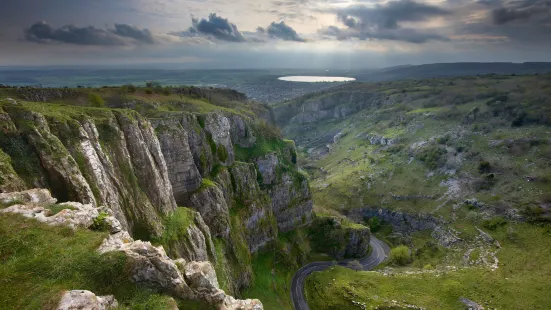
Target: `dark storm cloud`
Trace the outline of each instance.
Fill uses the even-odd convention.
[[[156,42],[148,29],[141,30],[133,26],[122,24],[116,24],[114,29],[102,29],[91,26],[85,27],[80,27],[73,25],[67,25],[56,29],[44,22],[39,22],[32,25],[24,31],[26,40],[39,43],[47,43],[58,42],[71,44],[84,45],[118,46],[122,45],[139,44],[152,44]]]
[[[447,10],[436,6],[424,4],[409,0],[401,0],[371,7],[360,5],[354,5],[349,7],[330,10],[330,12],[336,13],[338,19],[346,28],[342,29],[334,26],[329,27],[321,31],[323,35],[334,36],[341,40],[352,38],[356,38],[362,40],[374,39],[403,41],[413,43],[422,43],[432,40],[447,40],[447,38],[434,33],[425,32],[410,28],[402,28],[401,22],[424,22],[436,17],[445,16],[452,13]]]
[[[143,43],[152,44],[156,43],[150,31],[146,29],[141,30],[133,26],[126,24],[115,24],[115,28],[113,31],[116,35],[124,37],[131,38],[137,41]]]
[[[551,1],[547,0],[526,0],[522,1],[514,1],[493,10],[492,13],[493,22],[498,25],[504,24],[517,21],[522,22],[530,21],[547,23],[551,21]]]
[[[276,38],[288,41],[305,42],[306,40],[299,36],[297,32],[293,28],[289,26],[283,21],[279,22],[280,23],[273,22],[267,27],[266,31],[269,36],[273,38]]]
[[[398,28],[400,22],[419,22],[428,20],[434,17],[443,16],[451,13],[446,10],[435,6],[419,3],[409,0],[392,1],[384,5],[378,5],[374,7],[368,7],[360,5],[351,6],[347,8],[335,10],[339,19],[349,27],[359,27],[372,26],[384,29],[394,29]]]
[[[440,41],[448,41],[449,39],[443,36],[437,34],[425,32],[420,32],[412,28],[386,29],[379,29],[375,31],[364,29],[359,31],[352,28],[344,29],[334,26],[330,26],[320,31],[323,36],[335,37],[339,40],[345,40],[354,38],[361,40],[385,40],[400,41],[419,44],[433,40]]]
[[[201,20],[193,18],[192,20],[193,24],[189,31],[192,33],[198,33],[209,36],[212,36],[217,39],[225,41],[236,42],[245,42],[246,40],[242,34],[237,28],[236,25],[228,21],[229,20],[221,17],[212,12],[207,19],[201,19]]]

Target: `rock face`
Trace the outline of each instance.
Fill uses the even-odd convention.
[[[371,144],[378,145],[392,145],[398,142],[398,139],[394,138],[390,138],[382,136],[372,134],[368,134],[367,133],[366,138]]]
[[[404,212],[388,210],[389,209],[365,208],[356,209],[348,213],[347,215],[356,220],[361,220],[366,217],[370,218],[377,217],[381,220],[392,225],[393,226],[393,230],[402,233],[408,233],[423,230],[433,230],[438,226],[443,223],[441,220],[427,214],[409,214]]]
[[[127,231],[126,239],[158,240],[167,232],[167,221],[179,206],[192,208],[199,213],[178,240],[172,240],[167,248],[168,254],[174,258],[183,258],[189,261],[210,261],[218,267],[223,266],[229,283],[226,289],[233,293],[248,285],[252,279],[251,254],[276,238],[278,233],[288,231],[310,222],[312,218],[312,200],[307,179],[296,164],[296,150],[293,142],[280,139],[264,122],[239,114],[223,111],[200,114],[177,112],[162,118],[148,120],[133,110],[93,109],[79,107],[48,113],[39,112],[26,105],[3,105],[0,114],[2,130],[0,145],[0,192],[38,187],[49,189],[58,202],[79,201],[82,206],[73,206],[77,210],[62,211],[60,215],[50,216],[45,205],[40,210],[17,206],[9,210],[52,222],[65,216],[75,220],[74,226],[84,226],[84,218],[74,219],[75,213],[86,209],[106,212],[117,220],[118,226],[111,231]],[[28,159],[24,165],[12,165],[11,161],[21,157]],[[222,252],[224,257],[219,264],[216,260],[216,252]],[[107,206],[109,210],[95,209],[99,206]]]
[[[59,310],[105,310],[114,309],[118,307],[118,303],[116,299],[111,295],[105,296],[97,296],[93,293],[89,291],[85,290],[73,290],[71,291],[67,291],[63,294],[60,302],[56,309]]]
[[[345,117],[367,107],[384,104],[384,99],[378,94],[367,92],[349,91],[347,92],[336,92],[328,94],[322,94],[314,98],[309,99],[296,103],[291,106],[283,105],[274,109],[275,117],[279,124],[295,123],[298,124],[307,124],[327,119],[336,119]]]
[[[25,184],[13,169],[10,157],[6,154],[0,149],[0,193],[7,192],[17,191],[25,189]],[[0,122],[2,122],[1,116],[4,114],[0,114]]]
[[[229,209],[223,193],[216,185],[208,185],[192,194],[190,200],[190,206],[198,211],[211,229],[212,236],[228,237],[230,232],[229,215]]]
[[[267,185],[271,184],[276,181],[276,169],[279,163],[276,154],[272,153],[267,155],[262,158],[257,159],[256,163],[260,172],[262,176],[262,184]]]
[[[189,224],[187,228],[185,228],[186,234],[180,235],[178,239],[171,242],[167,250],[169,256],[182,258],[188,261],[209,261],[216,262],[215,250],[209,227],[207,226],[198,212],[191,211],[193,220]]]
[[[311,195],[308,183],[306,179],[294,179],[290,174],[284,174],[282,177],[282,181],[274,186],[269,190],[269,194],[272,200],[272,209],[277,219],[278,229],[283,232],[291,230],[298,226],[311,222],[312,216],[313,203],[311,199]]]
[[[156,130],[165,159],[169,173],[170,182],[171,182],[176,202],[181,205],[188,199],[189,193],[198,189],[201,185],[202,178],[196,166],[189,146],[187,133],[178,122],[167,125],[159,124]]]
[[[351,258],[360,258],[367,255],[369,247],[370,235],[370,231],[367,227],[360,225],[351,223],[331,217],[316,217],[310,228],[310,234],[313,241],[313,244],[317,251],[329,254],[336,259]]]
[[[173,211],[176,207],[167,171],[167,166],[160,148],[160,144],[149,122],[135,112],[109,110],[87,114],[83,113],[73,117],[69,113],[63,117],[45,116],[19,106],[11,106],[5,109],[15,130],[8,132],[7,140],[20,146],[4,149],[5,153],[12,158],[24,156],[34,165],[27,171],[15,171],[25,175],[29,188],[34,186],[48,188],[59,201],[78,201],[85,204],[108,205],[124,228],[137,235],[158,235],[162,232],[161,217]]]

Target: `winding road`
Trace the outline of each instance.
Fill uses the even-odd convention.
[[[360,259],[349,259],[336,262],[328,261],[310,263],[300,268],[295,274],[292,280],[291,291],[291,296],[293,303],[294,310],[309,310],[309,308],[304,295],[304,282],[306,277],[312,273],[318,271],[322,271],[332,266],[336,265],[345,267],[356,270],[370,270],[372,269],[381,263],[388,257],[390,250],[386,244],[373,236],[370,238],[371,253],[367,257]]]

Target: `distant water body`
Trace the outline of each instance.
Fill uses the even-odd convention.
[[[319,76],[284,76],[286,77],[282,77],[278,78],[278,80],[294,82],[346,82],[353,81],[357,80],[355,78],[345,77],[339,77]]]

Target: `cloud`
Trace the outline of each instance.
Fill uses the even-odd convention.
[[[502,6],[493,10],[492,13],[492,17],[494,24],[501,25],[517,21],[521,21],[525,22],[530,20],[539,18],[541,22],[547,23],[551,21],[551,1],[547,0],[525,0],[521,1],[516,1],[512,2],[508,5]]]
[[[283,21],[279,22],[280,23],[273,22],[267,27],[266,32],[270,37],[274,38],[278,38],[287,41],[306,42],[306,40],[298,35],[298,34],[293,28],[289,26]]]
[[[115,24],[115,28],[113,32],[114,33],[119,36],[130,38],[142,43],[152,44],[156,43],[150,31],[146,29],[141,30],[133,26],[126,24]]]
[[[245,42],[246,40],[242,34],[237,28],[235,24],[231,23],[227,19],[220,17],[214,13],[211,13],[207,19],[201,19],[201,20],[193,18],[192,20],[193,26],[189,30],[190,33],[195,34],[195,33],[204,35],[211,36],[219,40],[234,42]]]
[[[364,27],[369,26],[384,29],[394,29],[398,28],[400,22],[419,22],[428,20],[434,17],[449,15],[451,12],[438,7],[409,0],[402,0],[385,3],[385,5],[377,5],[374,7],[369,7],[361,5],[355,5],[345,8],[335,10],[340,21],[349,27]]]
[[[423,43],[430,40],[438,40],[445,41],[449,39],[438,34],[429,32],[421,31],[411,28],[403,28],[401,24],[404,22],[424,22],[436,17],[446,16],[452,12],[436,6],[420,3],[410,0],[400,0],[370,7],[362,5],[353,5],[348,7],[331,9],[329,12],[335,13],[338,19],[346,28],[342,28],[331,26],[321,30],[321,34],[328,36],[334,36],[341,40],[353,38],[363,40],[376,39],[402,41],[413,43]]]
[[[25,40],[40,43],[48,43],[57,42],[80,45],[116,46],[138,44],[154,44],[155,41],[150,31],[146,29],[141,30],[133,26],[125,24],[115,24],[115,29],[103,29],[90,26],[82,28],[74,25],[66,25],[56,29],[45,22],[38,22],[25,29]]]
[[[418,44],[433,40],[440,41],[448,41],[448,38],[437,34],[425,32],[420,32],[411,28],[402,28],[389,30],[387,29],[380,29],[375,31],[367,29],[360,31],[352,28],[344,29],[333,26],[329,26],[321,31],[322,36],[334,37],[339,40],[345,40],[354,38],[361,40],[384,40],[401,41]]]

